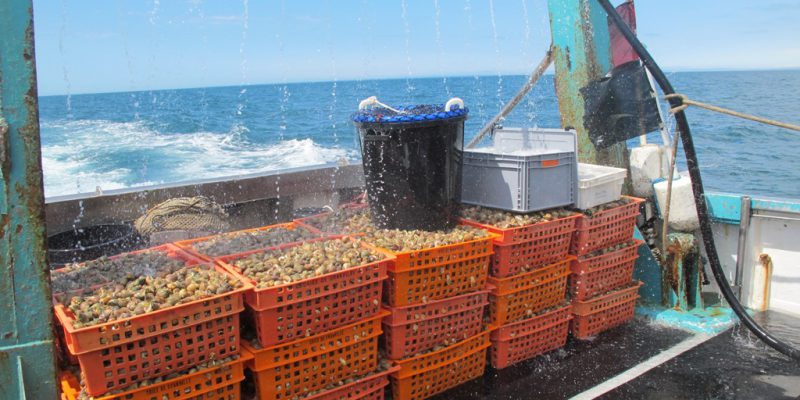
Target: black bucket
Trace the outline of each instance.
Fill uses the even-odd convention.
[[[469,112],[458,99],[458,105],[446,109],[445,105],[419,105],[393,109],[382,106],[361,110],[352,117],[359,132],[366,185],[373,223],[380,228],[393,229],[405,229],[441,230],[453,228],[458,222],[463,154],[464,122]]]
[[[104,255],[109,256],[132,250],[141,245],[141,239],[131,225],[123,224],[107,224],[80,228],[59,233],[48,237],[48,254],[51,267],[56,268],[68,263],[79,262],[95,259]]]

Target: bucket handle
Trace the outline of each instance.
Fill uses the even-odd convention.
[[[363,110],[369,107],[377,105],[381,106],[394,112],[400,114],[406,112],[404,111],[398,110],[387,105],[379,101],[376,96],[372,96],[362,100],[359,104],[359,110]]]
[[[444,107],[444,110],[447,112],[451,111],[451,110],[454,105],[458,105],[459,109],[464,109],[464,104],[463,100],[457,97],[454,97],[447,101],[447,102]]]
[[[371,96],[359,102],[359,110],[363,110],[369,107],[373,106],[378,105],[397,113],[404,113],[405,111],[398,110],[387,105],[379,101],[376,96]],[[465,108],[463,100],[457,97],[453,97],[446,102],[444,109],[446,112],[450,112],[454,106],[458,106],[461,110]]]

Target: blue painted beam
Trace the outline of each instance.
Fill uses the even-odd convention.
[[[712,219],[717,222],[738,225],[741,219],[741,201],[742,195],[737,194],[719,193],[707,193],[705,197]],[[754,198],[751,202],[751,210],[770,211],[800,214],[800,201],[796,201],[779,199],[770,199],[766,198],[758,199]]]
[[[708,206],[710,216],[714,221],[738,225],[741,219],[741,195],[716,193],[712,194],[705,194],[705,199]]]
[[[578,137],[578,157],[580,162],[607,165],[627,168],[629,162],[625,143],[621,143],[610,148],[598,151],[590,140],[587,129],[584,125],[585,103],[580,90],[590,83],[604,77],[611,69],[611,56],[607,17],[605,12],[595,0],[548,0],[548,6],[553,46],[553,56],[555,67],[555,82],[562,127],[571,127],[575,129]]]
[[[55,399],[57,396],[49,273],[46,260],[43,189],[38,118],[38,104],[34,50],[32,0],[0,0],[0,399]]]

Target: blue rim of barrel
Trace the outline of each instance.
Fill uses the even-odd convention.
[[[467,107],[454,106],[449,111],[445,111],[445,104],[425,104],[421,105],[411,105],[394,107],[399,113],[387,108],[379,106],[361,110],[353,114],[352,120],[357,123],[401,124],[408,123],[414,123],[436,121],[444,121],[452,119],[458,119],[466,117],[469,111]]]

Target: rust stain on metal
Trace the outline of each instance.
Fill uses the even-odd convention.
[[[770,301],[771,282],[773,270],[773,263],[770,255],[766,253],[759,254],[759,262],[762,266],[764,275],[764,280],[762,290],[763,297],[762,310],[768,310]]]
[[[0,215],[0,239],[1,239],[5,238],[5,234],[6,228],[9,224],[10,216],[9,214],[2,214],[4,215]]]
[[[607,71],[600,70],[600,65],[594,42],[595,33],[592,24],[582,24],[586,28],[578,30],[583,34],[585,58],[587,60],[592,60],[595,62],[588,62],[585,66],[587,75],[590,81],[598,79],[606,74]],[[581,8],[581,18],[585,21],[591,21],[592,19],[590,15],[589,15],[591,8],[587,6]]]
[[[672,306],[676,309],[680,309],[681,304],[689,304],[689,289],[688,285],[689,277],[685,265],[687,256],[696,250],[695,239],[692,235],[677,234],[668,239],[669,243],[662,268],[662,300],[667,306],[670,298],[669,291],[671,288],[673,294],[679,298],[677,303]]]
[[[26,180],[24,185],[18,183],[15,187],[20,199],[24,200],[28,212],[33,222],[28,226],[35,227],[31,233],[40,244],[41,251],[34,251],[36,264],[45,265],[45,260],[44,204],[43,181],[41,159],[41,147],[39,131],[39,118],[37,82],[35,73],[30,73],[28,88],[24,99],[24,103],[28,113],[28,117],[25,125],[19,128],[28,158],[27,169],[25,175]],[[29,25],[26,30],[26,45],[23,51],[23,58],[32,65],[30,70],[34,71],[35,57],[33,26]],[[43,278],[47,278],[49,274],[45,273]]]

